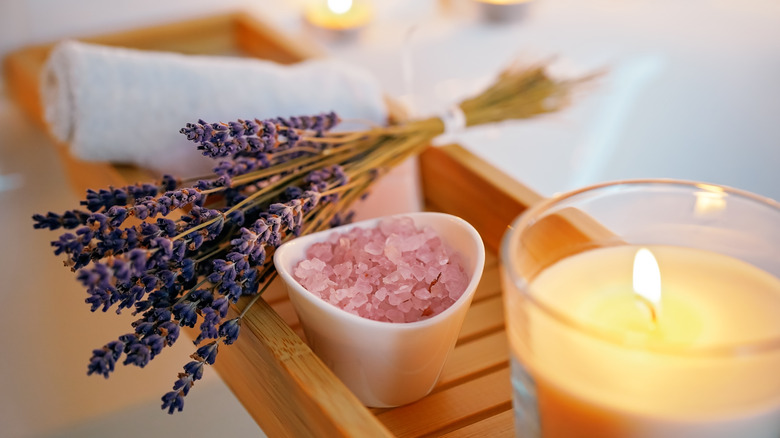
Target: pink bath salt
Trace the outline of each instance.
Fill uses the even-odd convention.
[[[421,300],[425,300],[429,299],[432,295],[430,291],[428,289],[424,288],[419,288],[414,292],[414,296]]]
[[[403,322],[407,322],[409,321],[405,321],[405,316],[403,312],[402,312],[398,309],[391,309],[386,312],[386,317],[389,322],[394,322],[399,323]]]
[[[402,278],[398,271],[395,271],[383,277],[382,281],[384,284],[388,284],[397,283]]]
[[[351,296],[349,289],[343,288],[339,288],[332,291],[330,297],[332,302],[338,303],[338,302],[343,300]]]
[[[399,306],[403,302],[411,298],[411,294],[405,290],[399,290],[394,293],[389,294],[387,302],[391,305],[395,306]]]
[[[295,270],[295,276],[305,277],[311,273],[317,273],[322,272],[326,265],[326,263],[320,259],[313,255],[312,254],[312,258],[301,261],[297,266]]]
[[[345,261],[347,262],[337,264],[333,266],[333,270],[335,275],[340,278],[347,278],[351,275],[352,271],[352,261]]]
[[[412,271],[408,264],[404,264],[398,266],[396,271],[394,272],[399,275],[402,279],[407,280],[411,279],[412,275]]]
[[[307,249],[306,258],[298,263],[293,270],[294,277],[310,292],[328,302],[354,314],[370,319],[388,322],[413,322],[429,318],[443,311],[450,306],[462,295],[470,280],[463,267],[463,257],[446,245],[432,227],[418,228],[410,217],[383,219],[375,228],[354,228],[346,232],[332,234],[327,241],[314,244]]]
[[[427,273],[426,267],[419,265],[416,266],[412,266],[411,268],[413,277],[417,280],[420,281],[424,279]]]
[[[395,265],[399,265],[403,261],[401,252],[399,248],[395,246],[389,245],[385,245],[383,252],[385,258]]]
[[[369,241],[364,247],[365,252],[366,252],[372,255],[378,255],[382,254],[383,250],[383,246],[380,242],[374,241]]]
[[[411,300],[409,300],[411,299],[400,302],[397,306],[399,310],[405,314],[409,314],[413,307],[413,304]]]
[[[324,243],[317,243],[313,244],[309,250],[312,258],[316,258],[325,262],[329,262],[333,256],[333,252],[332,245],[322,242]]]
[[[360,293],[357,294],[351,297],[350,302],[350,303],[354,308],[358,308],[363,305],[367,303],[368,303],[369,300],[366,294]]]
[[[305,279],[311,287],[306,288],[312,292],[320,293],[329,286],[335,284],[329,277],[327,264],[323,261],[317,258],[314,258],[310,260],[304,260],[298,264],[293,275],[301,279]]]

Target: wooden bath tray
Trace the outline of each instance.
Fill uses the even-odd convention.
[[[272,287],[248,314],[238,342],[221,350],[215,367],[223,379],[266,433],[271,437],[337,436],[364,437],[394,436],[401,437],[444,436],[454,437],[513,436],[508,358],[497,253],[500,239],[510,222],[528,206],[542,199],[539,195],[457,145],[440,148],[430,148],[419,157],[424,196],[429,209],[458,215],[473,224],[481,234],[489,251],[485,271],[455,349],[445,366],[439,383],[431,394],[418,402],[393,409],[368,409],[330,372],[301,339],[302,331],[283,287]],[[308,44],[291,40],[244,14],[227,15],[85,39],[93,42],[137,48],[208,54],[240,53],[286,63],[299,61],[316,55]],[[38,73],[51,46],[37,46],[12,53],[4,62],[5,75],[10,96],[35,120],[42,123],[37,84]],[[85,188],[123,185],[143,178],[138,169],[78,161],[63,151],[62,158],[80,195]]]

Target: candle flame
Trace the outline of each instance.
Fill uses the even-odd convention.
[[[661,297],[661,283],[660,270],[657,262],[652,252],[645,248],[641,248],[637,252],[634,259],[633,276],[633,289],[639,296],[645,299],[656,308],[660,305]]]
[[[327,6],[333,13],[338,14],[343,14],[349,11],[352,7],[352,0],[327,0]]]

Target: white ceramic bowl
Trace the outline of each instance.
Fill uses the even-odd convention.
[[[297,238],[277,248],[273,259],[278,272],[287,285],[291,300],[302,324],[309,346],[365,405],[373,407],[392,407],[410,403],[427,395],[437,382],[445,360],[456,342],[462,323],[482,274],[485,257],[484,245],[477,231],[463,219],[443,213],[420,212],[398,215],[412,218],[418,228],[430,225],[448,245],[463,255],[464,269],[470,276],[470,282],[461,297],[443,312],[425,320],[409,323],[396,323],[375,321],[352,314],[325,301],[303,288],[292,276],[293,268],[304,258],[306,250],[314,243],[324,241],[333,233],[342,233],[354,227],[373,228],[384,218],[372,219]]]

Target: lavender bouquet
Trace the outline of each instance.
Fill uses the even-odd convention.
[[[182,410],[185,396],[204,373],[205,366],[215,363],[220,346],[234,343],[240,332],[243,317],[276,276],[271,258],[275,248],[289,239],[349,221],[351,204],[365,194],[374,180],[392,167],[426,148],[430,140],[444,131],[444,121],[432,118],[360,131],[338,132],[331,130],[341,121],[335,113],[310,116],[211,123],[201,120],[186,125],[181,131],[203,154],[216,160],[212,176],[183,180],[167,175],[158,182],[88,191],[80,209],[33,216],[35,228],[68,230],[52,243],[55,255],[61,255],[88,293],[86,300],[92,311],[127,310],[138,316],[129,332],[93,351],[86,372],[108,377],[118,363],[142,367],[178,340],[182,326],[194,328],[196,350],[169,392],[162,397],[162,408],[171,413]],[[543,65],[524,69],[513,67],[503,72],[493,85],[480,94],[459,104],[467,126],[531,117],[563,108],[574,86],[589,78],[565,81],[551,79]],[[250,296],[236,317],[228,319],[228,308],[244,296]]]

